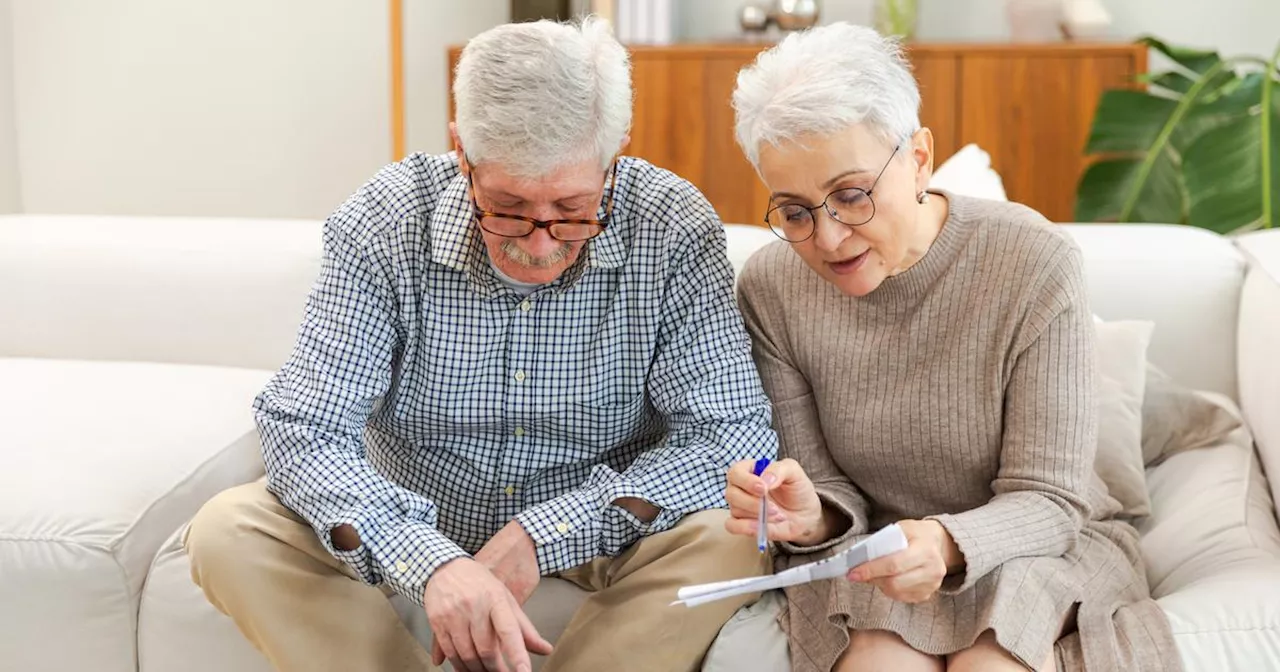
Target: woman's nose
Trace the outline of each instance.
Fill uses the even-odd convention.
[[[848,227],[832,217],[825,207],[821,207],[813,212],[815,229],[813,237],[815,246],[824,251],[835,251],[851,233]]]

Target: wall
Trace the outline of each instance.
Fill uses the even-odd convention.
[[[323,217],[391,157],[387,2],[338,0],[111,0],[13,0],[18,137],[23,205],[28,212]]]
[[[16,124],[14,116],[13,58],[10,4],[9,0],[0,0],[0,214],[22,211],[21,207],[16,138]]]
[[[510,20],[510,0],[469,0],[465,2],[445,2],[438,0],[405,0],[404,35],[406,98],[406,150],[439,153],[451,149],[447,128],[448,121],[447,66],[446,49],[451,45],[459,45],[480,32]]]
[[[1149,32],[1169,41],[1218,48],[1225,54],[1251,53],[1270,56],[1280,40],[1280,3],[1273,0],[1217,0],[1211,4],[1196,0],[1102,0],[1115,21],[1111,33],[1114,38],[1127,39]],[[921,0],[920,39],[956,41],[1001,40],[1008,38],[1004,1],[1000,0]],[[683,39],[697,41],[729,38],[737,35],[736,13],[743,0],[683,0],[680,4],[679,33]],[[873,0],[823,0],[823,21],[846,20],[869,25],[872,15]]]

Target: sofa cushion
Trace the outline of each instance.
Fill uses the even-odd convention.
[[[1147,360],[1146,353],[1154,325],[1150,322],[1129,320],[1107,321],[1095,320],[1096,337],[1098,408],[1098,435],[1094,468],[1113,496],[1121,503],[1124,515],[1132,518],[1149,515],[1150,504],[1146,488],[1141,442],[1142,438],[1142,411],[1145,389]]]
[[[135,670],[135,625],[139,596],[152,558],[165,539],[207,499],[224,487],[254,479],[261,471],[260,451],[250,412],[251,397],[265,384],[269,372],[192,366],[0,358],[0,459],[7,467],[0,471],[0,605],[21,605],[21,609],[0,609],[0,658],[9,669],[91,669],[100,672]]]
[[[184,524],[169,538],[156,556],[148,574],[139,609],[138,638],[139,670],[161,672],[180,670],[187,672],[272,672],[271,664],[240,633],[231,619],[218,612],[206,599],[200,589],[192,580],[189,560],[180,540],[186,528]]]
[[[275,370],[286,359],[296,336],[308,291],[318,274],[321,256],[321,222],[305,220],[59,215],[0,215],[0,325],[0,356],[195,364]]]
[[[1239,338],[1239,352],[1240,402],[1246,419],[1252,428],[1264,468],[1269,478],[1273,492],[1280,492],[1280,413],[1276,412],[1280,399],[1280,370],[1275,363],[1277,345],[1280,341],[1280,230],[1273,229],[1240,236],[1237,241],[1249,261],[1249,268],[1242,292]]]
[[[1141,544],[1152,592],[1169,617],[1175,638],[1189,670],[1280,669],[1280,531],[1272,514],[1272,501],[1247,429],[1241,426],[1219,445],[1176,453],[1147,473],[1153,515],[1141,522]]]

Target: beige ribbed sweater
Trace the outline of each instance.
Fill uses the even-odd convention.
[[[773,402],[783,455],[797,459],[814,481],[823,502],[854,521],[847,534],[809,549],[783,545],[779,563],[784,567],[825,556],[859,536],[901,519],[937,518],[957,542],[967,561],[965,573],[949,578],[936,598],[914,606],[892,601],[872,586],[834,579],[792,588],[781,624],[789,631],[794,672],[828,671],[848,643],[848,629],[890,629],[921,652],[947,654],[969,647],[983,631],[994,628],[999,644],[1030,666],[1039,666],[1053,649],[1067,615],[1078,605],[1078,631],[1062,638],[1056,649],[1060,667],[1069,670],[1179,670],[1180,664],[1166,618],[1150,598],[1133,527],[1112,519],[1119,507],[1092,470],[1097,428],[1092,322],[1079,251],[1068,237],[1031,210],[1016,204],[978,200],[945,193],[951,211],[937,239],[919,262],[861,299],[844,296],[814,273],[785,243],[775,243],[756,254],[746,265],[739,284],[740,299],[765,388]]]

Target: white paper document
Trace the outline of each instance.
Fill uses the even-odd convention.
[[[843,577],[849,570],[871,560],[907,549],[907,541],[898,524],[891,524],[851,547],[829,558],[797,567],[769,576],[746,578],[684,587],[677,591],[677,600],[672,605],[683,604],[690,608],[729,597],[791,586],[829,578]]]

